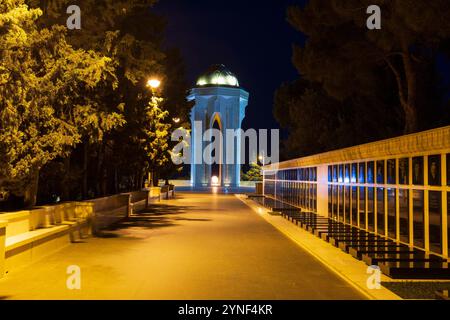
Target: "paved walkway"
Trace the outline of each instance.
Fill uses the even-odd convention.
[[[359,293],[256,214],[233,195],[189,194],[178,194],[177,199],[163,202],[148,212],[121,224],[117,229],[106,232],[103,238],[88,239],[85,243],[73,244],[48,258],[29,267],[15,271],[0,281],[0,298],[9,299],[364,299]],[[66,270],[69,265],[78,265],[81,269],[82,288],[78,291],[71,291],[66,288]]]

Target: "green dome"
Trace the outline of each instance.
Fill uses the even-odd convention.
[[[204,74],[200,76],[197,82],[197,86],[201,87],[216,86],[239,87],[239,83],[237,77],[223,65],[219,64],[220,65],[214,65],[209,68]]]

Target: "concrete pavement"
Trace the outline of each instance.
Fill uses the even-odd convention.
[[[255,213],[233,195],[213,194],[185,194],[178,194],[175,200],[161,202],[150,210],[118,225],[116,229],[105,232],[102,238],[87,239],[85,243],[73,244],[44,260],[9,274],[0,281],[0,299],[215,299],[365,299],[361,294]],[[72,265],[81,267],[81,290],[67,290],[67,268]]]

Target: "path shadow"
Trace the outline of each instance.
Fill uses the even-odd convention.
[[[158,204],[151,204],[148,208],[141,211],[136,214],[138,216],[155,215],[157,216],[166,215],[183,214],[188,212],[188,210],[193,208],[194,207],[184,206],[176,206],[157,203]]]
[[[133,238],[132,233],[121,233],[129,229],[135,229],[137,228],[147,230],[153,230],[172,227],[176,227],[180,225],[180,222],[207,222],[212,221],[211,219],[191,218],[182,215],[186,214],[194,207],[184,206],[177,206],[161,204],[152,204],[149,208],[141,211],[112,225],[108,228],[101,231],[96,234],[97,237],[109,239],[116,238],[121,238],[125,237],[129,238]],[[200,210],[196,209],[194,210],[198,211]]]

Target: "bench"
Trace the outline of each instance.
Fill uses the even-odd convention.
[[[173,185],[165,185],[161,187],[161,196],[160,194],[161,199],[169,200],[170,198],[174,198],[175,196],[175,186]]]

